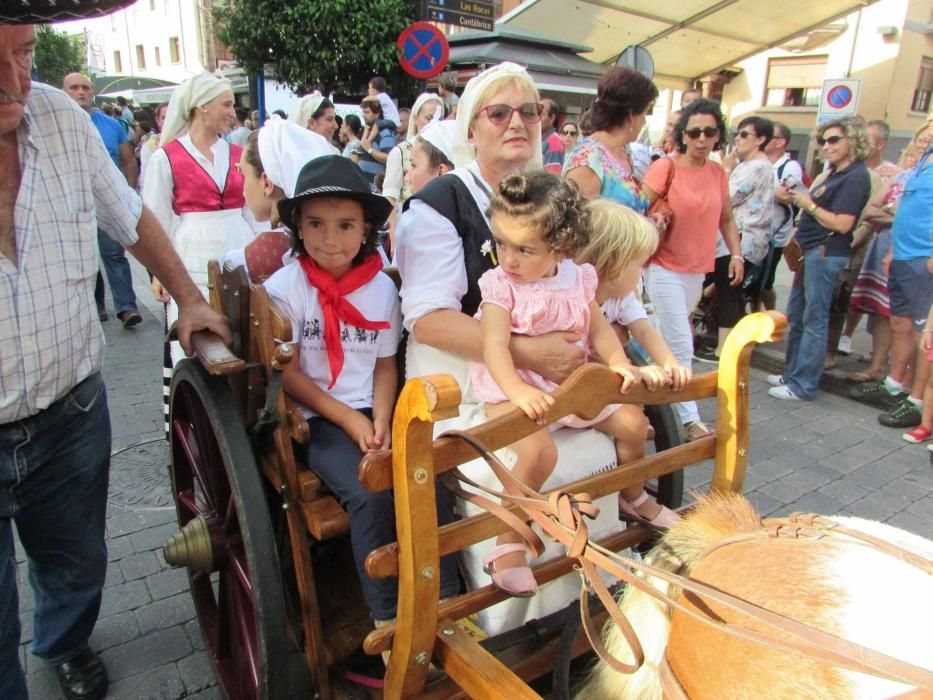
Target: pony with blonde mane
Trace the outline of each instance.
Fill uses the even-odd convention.
[[[701,499],[697,507],[665,535],[648,560],[661,569],[677,572],[797,621],[933,672],[933,577],[930,572],[861,542],[839,535],[816,539],[749,538],[709,550],[718,541],[761,529],[761,521],[753,506],[739,494],[717,494]],[[659,700],[664,696],[658,669],[665,655],[678,682],[691,700],[729,698],[835,700],[851,698],[933,697],[933,688],[921,689],[753,643],[724,632],[676,610],[671,616],[666,605],[629,585],[622,596],[621,607],[638,636],[646,659],[635,674],[622,674],[603,663],[597,667],[577,697]],[[841,516],[834,522],[906,549],[927,560],[933,559],[933,542],[886,524]],[[706,600],[701,605],[726,622],[780,637],[769,627],[727,607]],[[618,627],[609,625],[603,637],[608,651],[629,664],[634,659]],[[650,576],[647,582],[666,594],[670,585]],[[675,592],[682,604],[686,596]]]

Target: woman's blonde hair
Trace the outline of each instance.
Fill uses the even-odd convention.
[[[870,154],[872,146],[870,136],[865,121],[857,117],[846,117],[825,122],[819,125],[814,133],[814,138],[821,138],[828,129],[835,128],[842,130],[849,142],[850,152],[855,161],[864,161]]]
[[[626,267],[634,261],[647,258],[654,253],[658,245],[658,236],[656,228],[648,219],[625,206],[604,198],[598,198],[588,202],[585,209],[589,212],[590,226],[590,233],[588,242],[574,258],[578,264],[588,263],[594,266],[600,281],[617,279],[622,275]]]

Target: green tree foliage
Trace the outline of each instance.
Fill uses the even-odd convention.
[[[34,57],[35,67],[40,81],[57,87],[61,87],[64,76],[72,72],[80,72],[85,70],[85,52],[84,41],[82,37],[57,32],[48,25],[36,25],[36,45]]]
[[[215,11],[218,37],[230,47],[238,62],[251,74],[259,73],[264,66],[270,66],[280,80],[300,94],[315,85],[322,85],[325,91],[364,93],[368,79],[374,75],[385,76],[395,94],[411,94],[415,82],[404,74],[399,65],[396,44],[400,32],[416,18],[420,0],[237,0],[226,7],[218,7]]]

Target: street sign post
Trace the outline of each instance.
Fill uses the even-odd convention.
[[[860,78],[848,78],[844,79],[830,79],[824,80],[821,96],[817,124],[831,120],[846,117],[855,116],[857,113],[862,82]]]
[[[422,17],[429,21],[449,24],[466,28],[487,31],[492,31],[496,20],[492,0],[423,0],[422,7]]]
[[[424,80],[434,77],[445,70],[449,56],[449,45],[443,32],[437,27],[427,22],[414,22],[403,30],[399,37],[397,44],[400,54],[400,63],[404,71],[413,77]]]

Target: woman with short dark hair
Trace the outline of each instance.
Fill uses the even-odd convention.
[[[772,233],[774,178],[771,163],[764,150],[773,137],[774,123],[764,118],[751,116],[740,121],[735,136],[735,148],[733,152],[738,161],[729,175],[729,190],[735,223],[739,233],[746,274],[745,284],[760,288]],[[742,286],[730,284],[729,267],[731,260],[728,249],[721,235],[717,241],[714,277],[717,300],[718,337],[716,349],[697,352],[696,359],[717,363],[727,334],[745,314],[745,295]]]
[[[721,231],[730,256],[726,272],[730,285],[740,285],[744,275],[744,262],[732,208],[727,177],[721,165],[710,160],[709,155],[720,148],[725,137],[725,125],[718,103],[699,98],[684,107],[672,133],[678,153],[655,161],[648,170],[644,183],[649,206],[664,195],[673,212],[671,223],[661,236],[659,247],[649,263],[647,275],[647,288],[654,307],[656,323],[668,345],[681,365],[691,369],[694,349],[690,316],[700,297],[706,273],[714,271],[717,232]],[[712,435],[712,431],[700,420],[695,401],[676,403],[678,414],[686,430],[687,439],[692,440]]]

